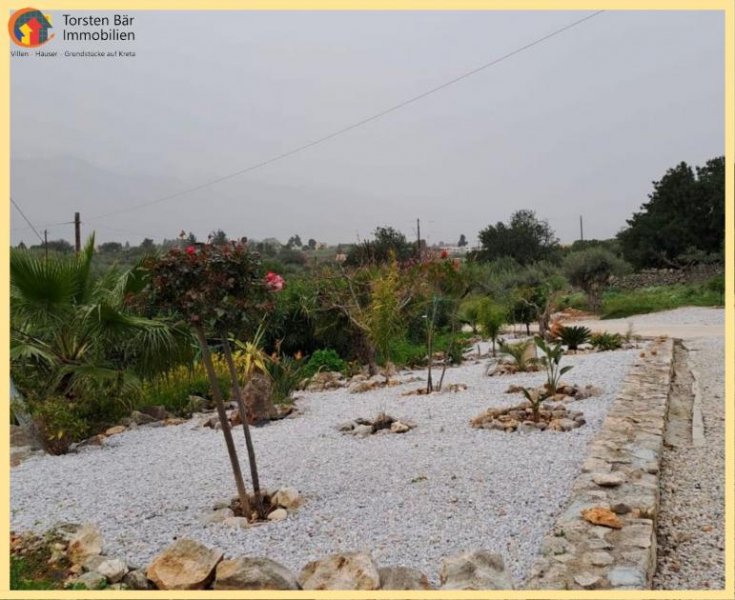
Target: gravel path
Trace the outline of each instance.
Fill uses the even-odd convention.
[[[689,363],[696,372],[700,387],[705,433],[705,445],[693,448],[690,444],[665,450],[663,456],[661,495],[661,508],[658,523],[659,548],[657,570],[654,580],[654,589],[691,589],[724,588],[725,581],[724,558],[725,533],[724,510],[725,433],[724,402],[724,338],[701,338],[686,341],[685,345],[689,350]]]
[[[577,324],[586,326],[594,331],[601,330],[625,334],[632,323],[634,335],[650,336],[665,335],[676,338],[687,339],[706,337],[724,337],[724,309],[708,307],[683,307],[672,310],[632,316],[626,318],[605,320],[595,319],[580,320],[570,324]]]
[[[466,383],[470,388],[464,392],[402,397],[401,392],[420,386],[418,382],[354,395],[345,390],[304,394],[299,403],[305,414],[253,430],[262,483],[265,487],[294,486],[305,496],[305,506],[285,521],[239,531],[216,524],[200,525],[200,517],[217,501],[230,499],[235,493],[221,433],[187,423],[181,426],[132,430],[110,438],[108,447],[87,449],[66,456],[32,458],[11,471],[11,528],[45,530],[60,521],[99,523],[108,552],[141,567],[176,537],[187,536],[223,550],[226,555],[266,555],[298,572],[308,561],[338,551],[368,549],[380,566],[395,564],[418,567],[435,583],[443,556],[481,547],[502,553],[517,583],[527,576],[543,537],[564,504],[586,453],[638,350],[567,356],[563,362],[575,367],[565,378],[568,383],[595,384],[605,395],[574,403],[585,415],[587,425],[568,433],[539,432],[510,434],[469,428],[469,419],[489,407],[516,404],[522,397],[503,393],[510,383],[539,385],[545,377],[540,373],[491,378],[483,377],[484,362],[449,369],[446,383]],[[338,433],[335,425],[356,417],[374,417],[379,411],[414,420],[419,427],[411,432],[358,439]],[[236,431],[241,456],[245,456],[241,432]]]

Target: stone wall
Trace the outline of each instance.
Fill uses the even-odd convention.
[[[703,264],[684,269],[648,269],[618,278],[614,278],[611,282],[611,286],[618,289],[629,290],[655,286],[681,284],[702,283],[716,276],[724,273],[724,265],[716,264]]]
[[[673,368],[673,340],[660,338],[648,344],[626,379],[623,389],[611,408],[601,430],[591,444],[580,474],[575,482],[567,507],[558,518],[552,532],[545,538],[539,559],[526,586],[531,589],[650,589],[656,563],[656,520],[659,503],[659,473],[669,393]]]

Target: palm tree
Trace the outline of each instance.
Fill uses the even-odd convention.
[[[127,299],[143,286],[143,273],[138,267],[122,272],[112,268],[99,277],[94,277],[92,271],[94,240],[93,234],[77,256],[56,256],[46,259],[30,251],[13,249],[10,256],[11,342],[11,363],[15,369],[33,375],[35,391],[41,400],[50,395],[61,395],[71,398],[88,392],[104,390],[119,397],[140,392],[140,377],[155,374],[189,357],[192,351],[191,338],[183,327],[137,315],[128,304]]]

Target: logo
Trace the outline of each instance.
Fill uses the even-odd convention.
[[[17,11],[11,16],[8,26],[11,39],[19,46],[27,48],[34,48],[42,45],[54,37],[54,33],[49,35],[49,30],[52,28],[50,15],[45,15],[39,10],[32,8],[25,8]]]

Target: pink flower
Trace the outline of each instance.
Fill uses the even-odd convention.
[[[185,250],[188,255],[193,255],[196,253],[196,249],[195,247],[190,245]]]
[[[285,281],[283,277],[273,272],[268,272],[265,278],[266,285],[271,291],[276,292],[280,292],[283,288],[285,284]]]

